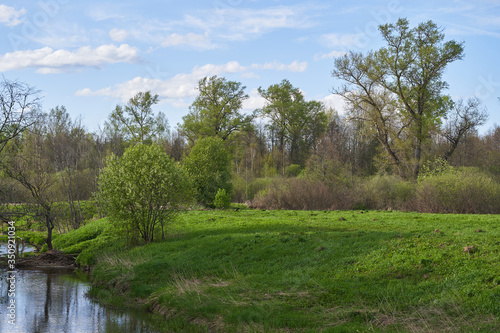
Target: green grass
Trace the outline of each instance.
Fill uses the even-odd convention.
[[[92,221],[81,227],[80,228],[65,234],[59,235],[53,239],[53,247],[69,254],[79,254],[76,261],[77,264],[83,267],[90,267],[96,263],[96,257],[101,251],[108,250],[119,246],[123,246],[125,240],[117,239],[116,236],[112,232],[111,227],[106,218],[98,220]]]
[[[129,249],[107,247],[112,243],[109,231],[98,234],[92,241],[102,245],[87,251],[85,261],[97,262],[92,273],[94,288],[92,293],[106,303],[117,305],[134,304],[169,318],[161,324],[166,331],[205,332],[209,331],[228,332],[445,332],[497,332],[500,328],[500,221],[499,215],[456,215],[389,212],[273,211],[241,210],[236,211],[191,211],[181,216],[171,227],[169,240]],[[90,239],[69,233],[65,250],[83,248]],[[465,246],[475,246],[475,252],[464,252]],[[86,226],[96,223],[105,228],[106,220],[98,220]],[[91,234],[81,228],[73,233]]]

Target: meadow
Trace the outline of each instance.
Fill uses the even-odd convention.
[[[466,215],[409,213],[392,211],[310,211],[252,210],[241,207],[237,210],[195,210],[184,213],[170,226],[168,240],[129,248],[113,231],[106,219],[96,220],[79,229],[54,238],[54,246],[68,253],[81,253],[76,262],[91,269],[93,287],[90,294],[101,302],[116,307],[134,306],[157,314],[157,328],[167,332],[463,332],[498,332],[500,328],[500,221],[499,215]]]

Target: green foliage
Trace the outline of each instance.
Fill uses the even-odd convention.
[[[471,213],[496,214],[500,213],[500,183],[489,175],[474,168],[456,168],[445,167],[441,172],[433,171],[427,172],[419,178],[417,189],[417,198],[418,210],[423,212],[460,213]]]
[[[419,177],[420,180],[434,176],[444,173],[452,173],[454,169],[450,166],[448,162],[442,158],[438,158],[436,159],[423,164],[420,172]]]
[[[367,132],[381,143],[385,150],[387,159],[395,166],[401,175],[415,180],[419,174],[424,144],[431,137],[428,133],[438,129],[447,113],[453,108],[453,102],[449,96],[442,94],[449,85],[441,78],[448,64],[463,58],[464,54],[463,44],[455,41],[444,41],[445,36],[440,28],[432,21],[422,23],[411,29],[408,20],[403,18],[398,20],[395,24],[385,24],[378,27],[386,46],[366,54],[351,52],[335,60],[335,68],[331,75],[346,82],[335,92],[343,96],[350,106],[352,118],[361,120]]]
[[[249,97],[244,91],[245,88],[241,83],[233,81],[228,81],[224,78],[214,76],[201,79],[198,84],[199,95],[191,105],[189,114],[183,117],[183,124],[179,125],[179,129],[192,143],[201,138],[215,136],[225,140],[230,138],[244,127],[249,125],[252,120],[252,116],[245,116],[240,113],[243,101]]]
[[[159,236],[163,239],[165,235],[165,229],[168,222],[174,218],[184,204],[188,202],[191,192],[191,186],[187,177],[181,168],[176,165],[161,148],[155,145],[148,146],[139,144],[126,150],[122,158],[110,157],[99,178],[99,191],[98,198],[111,222],[120,230],[125,232],[128,238],[132,239],[141,238],[146,242],[152,241]]]
[[[397,176],[391,175],[376,175],[367,180],[364,180],[361,184],[357,198],[369,209],[407,210],[411,208],[412,201],[415,196],[415,187],[414,183],[404,180]]]
[[[168,131],[168,122],[162,112],[155,116],[151,107],[159,102],[159,95],[152,95],[150,91],[146,92],[140,92],[130,99],[126,106],[117,105],[115,109],[109,117],[109,121],[105,123],[106,130],[111,133],[118,133],[122,136],[136,143],[150,143],[155,139],[163,137]]]
[[[299,175],[301,173],[302,169],[300,165],[296,164],[291,164],[285,168],[285,176],[288,177],[295,177]]]
[[[259,111],[261,115],[271,120],[268,127],[274,132],[279,142],[282,158],[286,144],[290,144],[290,161],[294,164],[298,164],[304,167],[309,151],[314,145],[316,141],[326,129],[327,117],[323,106],[320,102],[314,101],[305,101],[303,94],[298,88],[293,86],[288,80],[284,80],[279,84],[272,85],[266,89],[258,88],[259,93],[266,101],[266,105]],[[283,158],[281,162],[284,176],[285,162]]]
[[[215,208],[220,209],[227,209],[230,207],[231,201],[231,194],[227,193],[225,189],[219,189],[216,194],[214,201],[214,204]]]
[[[233,178],[233,201],[238,202],[252,201],[259,192],[264,190],[272,186],[272,184],[278,183],[282,181],[282,177],[270,177],[256,178],[252,180],[246,180],[245,178],[237,176]]]
[[[218,190],[223,188],[228,194],[232,194],[231,173],[231,163],[229,154],[222,139],[214,137],[206,137],[198,140],[192,149],[189,155],[184,162],[184,167],[193,183],[196,190],[196,197],[199,202],[207,207],[214,207],[214,200]]]

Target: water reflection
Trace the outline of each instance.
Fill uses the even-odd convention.
[[[15,270],[16,279],[15,284],[15,297],[9,297],[9,286],[7,282],[8,273],[4,270],[0,271],[2,281],[0,287],[0,332],[25,333],[65,332],[69,333],[98,332],[114,333],[122,332],[145,333],[153,333],[154,331],[146,327],[148,316],[144,314],[130,312],[124,313],[102,307],[85,296],[89,288],[89,283],[82,280],[83,276],[77,272],[48,269],[39,269],[35,270]],[[15,299],[15,326],[8,322],[8,309],[11,299]]]

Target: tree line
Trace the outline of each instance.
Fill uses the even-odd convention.
[[[198,83],[198,94],[177,129],[171,129],[165,114],[153,112],[153,106],[159,102],[159,96],[147,91],[138,93],[124,105],[117,105],[99,131],[89,132],[78,119],[72,119],[64,106],[58,106],[45,113],[40,103],[40,92],[23,82],[4,80],[0,85],[0,164],[0,198],[2,203],[32,203],[34,208],[33,216],[43,221],[50,235],[54,227],[62,231],[79,227],[83,223],[82,201],[98,199],[104,193],[114,196],[101,184],[116,183],[121,178],[141,176],[137,174],[125,176],[127,171],[117,163],[123,157],[141,160],[141,150],[155,157],[183,187],[192,189],[192,197],[204,206],[213,207],[217,195],[231,197],[233,201],[244,202],[284,201],[283,190],[314,198],[311,193],[299,191],[313,184],[311,192],[322,193],[322,199],[337,193],[332,200],[350,200],[344,207],[371,207],[367,199],[353,188],[373,181],[374,177],[388,176],[401,182],[414,183],[438,171],[469,167],[497,182],[500,178],[500,127],[496,126],[481,136],[477,129],[487,121],[487,112],[478,98],[455,101],[444,93],[449,84],[442,79],[447,65],[464,57],[464,44],[446,40],[443,31],[431,20],[411,28],[406,18],[393,23],[379,27],[385,46],[366,54],[351,52],[335,60],[331,76],[343,83],[332,90],[346,101],[347,111],[341,114],[318,101],[307,101],[301,90],[286,79],[258,91],[265,102],[263,107],[247,114],[242,111],[243,102],[249,98],[242,83],[215,76],[202,78]],[[132,208],[106,206],[110,200],[96,200],[99,212]],[[67,201],[66,218],[58,218],[54,203]],[[167,212],[176,200],[165,197],[155,210]],[[146,242],[154,234],[142,229]],[[306,204],[297,204],[296,208],[308,208]],[[158,171],[166,180],[171,177]],[[168,217],[159,213],[159,219]],[[147,180],[137,177],[136,182]],[[295,184],[289,179],[299,179]]]

